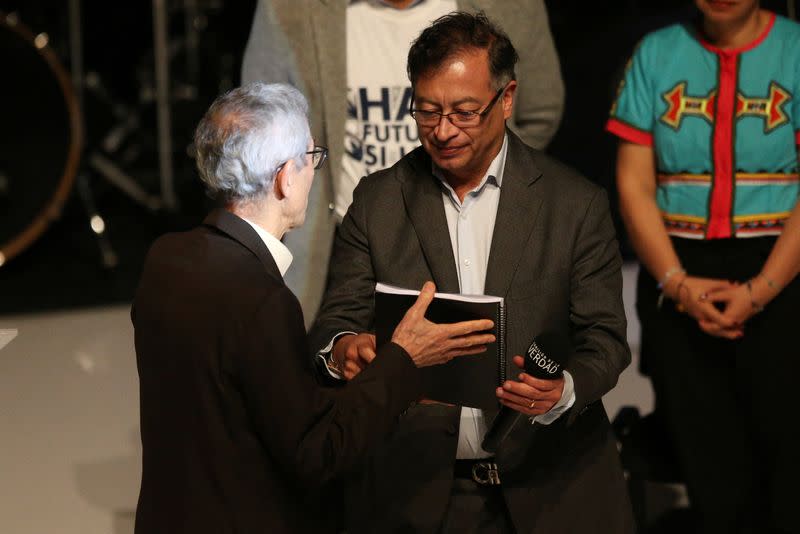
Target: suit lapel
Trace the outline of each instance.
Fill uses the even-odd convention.
[[[283,283],[283,278],[271,254],[262,239],[248,223],[237,216],[223,209],[215,209],[204,220],[203,224],[216,229],[222,232],[238,242],[254,254],[262,264],[269,275]]]
[[[437,180],[431,173],[431,162],[422,148],[418,148],[411,155],[409,162],[412,167],[412,177],[407,177],[402,184],[402,192],[407,212],[421,246],[427,264],[434,278],[438,291],[458,293],[459,287],[454,256],[442,199],[442,192]]]
[[[542,201],[536,182],[541,177],[541,172],[536,166],[529,150],[514,133],[508,132],[508,150],[486,275],[484,290],[486,294],[506,297],[514,274],[518,266],[523,251],[536,222]]]

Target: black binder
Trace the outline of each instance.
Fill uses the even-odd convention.
[[[452,323],[468,320],[489,318],[494,322],[493,332],[497,341],[488,345],[486,351],[480,354],[457,357],[445,364],[423,368],[422,372],[426,398],[440,402],[483,409],[497,409],[495,390],[505,379],[506,360],[505,349],[505,308],[503,298],[484,295],[469,295],[436,293],[426,313],[426,318],[435,323]],[[419,295],[419,291],[378,283],[375,292],[375,320],[374,327],[378,346],[390,341],[394,329]]]

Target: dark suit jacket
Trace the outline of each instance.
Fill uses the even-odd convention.
[[[485,293],[507,299],[507,355],[523,354],[533,337],[546,330],[557,330],[571,336],[575,350],[566,368],[574,378],[576,401],[572,409],[552,425],[533,432],[530,425],[520,425],[497,453],[506,502],[519,533],[631,533],[632,519],[619,461],[600,397],[612,388],[630,360],[621,292],[621,262],[605,192],[566,167],[524,144],[509,131],[509,145],[485,283]],[[356,189],[352,205],[339,230],[330,267],[331,278],[318,319],[311,333],[312,348],[322,348],[337,331],[370,331],[373,320],[373,292],[376,281],[419,289],[425,280],[433,279],[440,291],[459,292],[458,279],[443,207],[441,185],[431,173],[431,160],[420,147],[392,167],[363,179]],[[363,476],[348,486],[347,524],[353,532],[435,532],[443,516],[451,486],[459,420],[459,407],[416,405],[404,415],[390,442],[377,447],[366,462]],[[519,372],[510,360],[506,375],[513,378]]]
[[[388,344],[357,382],[333,393],[317,386],[307,361],[308,346],[300,306],[284,284],[273,258],[256,232],[244,221],[222,209],[209,215],[204,225],[186,233],[165,235],[149,251],[132,312],[140,384],[143,473],[135,526],[138,534],[297,532],[325,532],[332,529],[325,513],[327,494],[321,499],[316,489],[324,488],[335,475],[348,469],[391,428],[399,415],[420,394],[418,373],[408,355],[397,345]]]

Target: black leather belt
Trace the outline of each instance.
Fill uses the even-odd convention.
[[[498,468],[493,458],[479,459],[474,460],[468,459],[456,459],[454,466],[454,477],[465,479],[469,479],[480,485],[489,486],[499,486],[501,483]]]

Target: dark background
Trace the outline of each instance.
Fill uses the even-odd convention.
[[[147,246],[161,233],[188,228],[198,223],[211,205],[202,194],[189,153],[191,134],[197,122],[216,95],[238,84],[242,57],[256,0],[196,0],[197,14],[190,22],[198,38],[197,52],[189,53],[186,10],[182,1],[168,1],[173,161],[178,209],[150,212],[89,168],[84,157],[80,172],[86,177],[96,208],[106,221],[107,239],[119,258],[116,268],[104,268],[96,238],[89,228],[87,211],[75,186],[64,206],[60,218],[24,252],[0,267],[0,315],[131,301]],[[635,43],[647,32],[675,21],[690,21],[694,16],[692,0],[615,0],[600,2],[581,0],[549,0],[547,4],[567,92],[565,112],[560,128],[548,151],[609,190],[625,257],[633,259],[616,214],[614,183],[615,139],[602,131],[620,76]],[[153,47],[152,1],[118,2],[83,0],[82,5],[84,68],[98,83],[84,89],[85,151],[104,155],[150,194],[159,194]],[[67,133],[56,84],[30,72],[24,65],[5,70],[1,79],[3,113],[19,120],[0,120],[0,141],[29,130],[52,133],[13,152],[0,146],[0,164],[28,170],[5,194],[0,186],[0,243],[15,237],[16,228],[34,215],[19,208],[53,192],[59,183]],[[68,73],[71,66],[67,2],[43,0],[0,0],[0,13],[16,12],[19,20],[35,34],[47,32],[49,44]],[[111,151],[103,147],[103,141],[117,126],[133,119],[137,123]],[[10,54],[8,25],[0,23],[0,54]],[[43,63],[32,44],[18,63]],[[786,14],[785,0],[761,1],[764,7]],[[49,91],[32,89],[47,82],[52,86]]]

